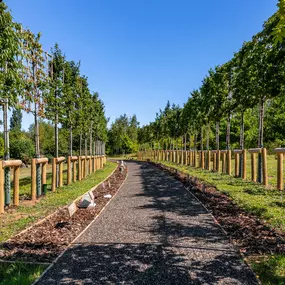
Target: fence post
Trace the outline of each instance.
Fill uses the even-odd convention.
[[[19,178],[20,170],[19,166],[14,166],[14,178],[13,176],[14,184],[14,189],[13,202],[15,206],[18,206],[19,204]]]
[[[216,151],[214,152],[213,153],[213,170],[215,173],[216,169],[216,165],[217,167],[216,163],[217,151]]]
[[[92,156],[89,156],[89,174],[93,173],[92,172]]]
[[[228,150],[226,154],[227,156],[227,163],[228,161],[227,166],[227,174],[230,175],[231,175],[231,150]]]
[[[57,168],[56,170],[57,166],[56,168],[57,163],[56,162],[56,158],[53,158],[52,161],[52,192],[54,192],[56,188]]]
[[[243,158],[242,163],[243,163],[242,170],[242,179],[245,180],[246,178],[246,151],[247,150],[243,149],[242,154]]]
[[[36,199],[36,159],[34,158],[32,159],[31,170],[31,197],[32,201],[35,201]]]
[[[283,153],[277,153],[278,157],[277,166],[277,189],[279,190],[283,190],[284,187],[283,182]]]
[[[220,161],[221,155],[220,150],[217,150],[216,157],[216,164],[217,162],[216,171],[219,172],[220,172]]]
[[[71,161],[71,157],[69,156],[68,155],[67,166],[67,185],[71,184],[72,171],[71,166],[72,165]]]
[[[234,153],[235,165],[235,177],[238,177],[239,167],[238,161],[239,159],[239,154],[238,153]]]
[[[200,165],[202,166],[200,166],[203,170],[205,166],[204,164],[205,160],[204,162],[204,152],[205,151],[201,150],[201,154],[200,158],[201,156],[201,161]]]
[[[222,153],[222,173],[226,173],[226,157],[225,153]]]
[[[78,160],[79,159],[73,161],[73,180],[75,183],[77,176],[76,173],[77,175],[76,170],[76,164]]]
[[[209,149],[208,151],[207,155],[208,153],[208,158],[207,159],[208,161],[207,166],[207,170],[210,170],[211,154],[211,152]]]
[[[262,148],[262,155],[263,177],[263,184],[264,186],[268,186],[268,180],[267,165],[267,150],[266,148]]]
[[[82,179],[82,165],[81,156],[78,156],[78,180],[81,181]]]
[[[59,187],[62,187],[63,185],[63,164],[62,160],[59,164]]]
[[[4,193],[4,173],[3,166],[3,162],[1,159],[0,164],[0,214],[4,213],[4,202],[5,198]]]

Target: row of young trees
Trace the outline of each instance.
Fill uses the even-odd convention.
[[[276,13],[265,22],[262,31],[253,36],[252,40],[244,43],[239,51],[235,53],[232,59],[224,64],[211,69],[202,81],[202,85],[198,90],[194,90],[182,108],[176,105],[170,106],[169,101],[164,110],[157,114],[155,121],[139,130],[139,143],[145,147],[147,143],[154,143],[161,148],[179,141],[180,145],[186,141],[191,148],[214,149],[237,147],[241,148],[258,146],[263,147],[265,142],[271,146],[285,145],[284,128],[285,114],[285,67],[284,63],[285,53],[284,41],[276,33],[276,28],[280,20],[280,14]],[[257,130],[253,129],[256,124],[258,126]],[[221,144],[220,139],[224,138]]]
[[[73,141],[79,137],[79,143],[76,152],[82,154],[84,148],[84,154],[90,153],[94,153],[95,144],[95,140],[106,141],[107,135],[107,120],[104,113],[104,105],[97,92],[91,92],[88,85],[88,78],[80,73],[80,64],[73,61],[68,61],[63,53],[56,43],[50,52],[45,52],[40,41],[41,35],[33,33],[14,21],[6,5],[2,1],[0,4],[0,95],[1,99],[7,99],[9,107],[15,109],[21,109],[34,115],[34,134],[35,156],[38,157],[42,154],[40,147],[39,121],[46,120],[53,123],[55,132],[54,137],[54,156],[59,156],[59,129],[63,129],[68,130],[69,136],[69,154],[72,155],[74,147]],[[4,118],[4,129],[7,130],[7,119]],[[6,157],[10,147],[5,147]]]

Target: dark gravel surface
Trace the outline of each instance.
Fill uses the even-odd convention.
[[[124,185],[105,210],[92,224],[89,228],[76,242],[40,280],[37,284],[180,284],[258,284],[251,270],[243,263],[239,254],[229,242],[219,227],[198,201],[185,190],[181,183],[153,166],[137,162],[128,162],[128,177]]]

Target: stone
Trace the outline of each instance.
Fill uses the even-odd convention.
[[[109,198],[109,199],[113,196],[110,194],[106,194],[108,195],[104,195],[104,198]]]
[[[68,212],[70,217],[76,212],[77,208],[76,204],[73,202],[72,204],[68,206]]]

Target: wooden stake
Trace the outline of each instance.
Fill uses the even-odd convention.
[[[226,153],[227,157],[227,174],[230,175],[231,175],[232,170],[230,169],[232,168],[231,165],[232,167],[231,160],[231,150],[228,150],[227,155]]]
[[[226,173],[226,154],[224,153],[222,153],[222,173]]]
[[[216,163],[217,153],[213,153],[213,170],[215,173],[216,169],[216,165],[217,167]]]
[[[238,177],[239,171],[239,154],[237,153],[234,154],[235,164],[235,177]]]
[[[72,176],[72,171],[71,167],[72,165],[71,161],[71,157],[69,156],[68,155],[67,166],[67,185],[71,184]]]
[[[207,166],[207,170],[210,170],[211,154],[211,151],[208,150],[207,155],[208,156],[207,159],[208,161]]]
[[[77,175],[76,170],[76,165],[78,160],[76,161],[77,160],[73,161],[73,181],[74,183],[77,179],[76,180],[77,176],[76,173]]]
[[[53,158],[52,161],[52,189],[51,189],[53,193],[56,189],[56,184],[57,172],[56,167],[57,169],[56,164],[57,166],[56,162],[56,158]]]
[[[216,161],[217,165],[216,170],[218,172],[220,172],[220,163],[221,155],[220,150],[217,150],[216,157]]]
[[[63,162],[60,162],[59,165],[59,187],[62,187],[63,185]]]
[[[277,164],[277,189],[279,190],[283,190],[284,186],[283,181],[283,157],[284,157],[283,153],[277,153],[278,157]]]
[[[268,186],[268,179],[267,164],[267,152],[266,148],[263,148],[262,151],[262,158],[263,174],[263,184],[264,186]]]
[[[78,180],[81,181],[82,179],[82,165],[81,156],[79,156],[78,159]]]
[[[246,151],[245,148],[242,152],[243,157],[243,161],[242,174],[242,179],[245,180],[246,180]]]

